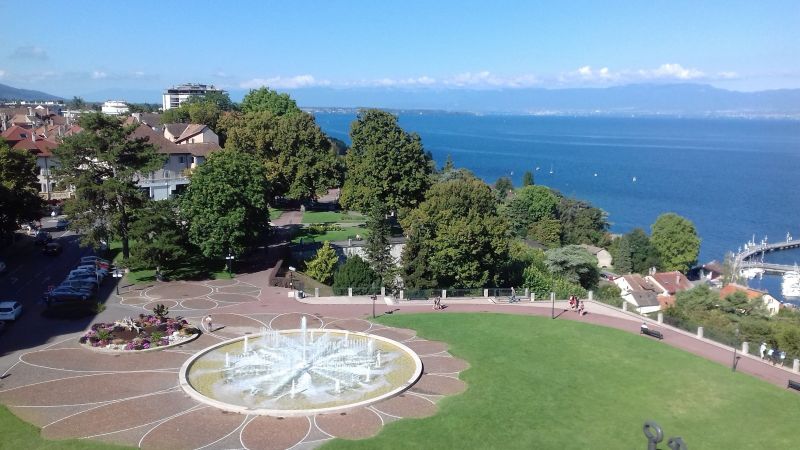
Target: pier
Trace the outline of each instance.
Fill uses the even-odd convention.
[[[757,244],[753,240],[749,242],[735,255],[734,262],[735,271],[739,272],[746,269],[761,269],[768,273],[783,274],[789,272],[797,272],[798,268],[797,264],[790,265],[786,264],[766,263],[762,261],[751,260],[753,257],[761,255],[763,261],[763,255],[769,252],[800,248],[800,240],[794,240],[788,232],[784,241],[773,243],[768,243],[766,237],[761,242]]]

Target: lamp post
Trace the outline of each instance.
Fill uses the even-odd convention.
[[[293,274],[296,270],[297,269],[293,266],[289,266],[290,276],[290,289],[293,290],[294,290],[293,283]]]
[[[234,256],[229,253],[228,256],[225,257],[226,261],[227,268],[230,276],[231,273],[232,275],[232,263],[234,259]]]
[[[737,355],[737,347],[739,344],[739,330],[738,326],[735,330],[735,339],[733,351],[732,370],[732,372],[735,372],[739,358]]]
[[[122,278],[124,274],[123,273],[122,271],[117,268],[114,268],[113,273],[113,277],[116,278]],[[119,290],[119,280],[116,284],[116,295],[118,296],[120,295]]]
[[[554,307],[555,299],[555,294],[552,290],[551,293],[551,319],[555,319]]]
[[[376,314],[375,310],[376,306],[376,299],[377,297],[374,293],[371,297],[372,303],[372,315],[373,319],[376,318]]]

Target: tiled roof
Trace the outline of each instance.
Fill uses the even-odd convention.
[[[638,290],[630,292],[630,294],[638,307],[659,306],[660,304],[656,295],[654,292],[647,290]]]
[[[164,125],[164,126],[168,132],[177,138],[182,134],[184,130],[186,130],[189,125],[184,123],[172,123]]]
[[[154,145],[158,153],[167,154],[171,154],[190,153],[188,149],[183,149],[184,146],[179,146],[164,137],[145,124],[140,124],[134,131],[131,136],[135,138],[146,138],[148,142]]]
[[[27,139],[30,140],[31,130],[15,125],[13,125],[1,134],[3,138],[10,142],[15,142]]]
[[[681,273],[677,271],[671,271],[673,272],[656,273],[652,275],[653,279],[668,292],[671,294],[690,289],[693,287],[692,283]]]
[[[188,124],[188,125],[176,140],[176,142],[179,142],[201,133],[208,127],[202,124]]]
[[[653,286],[646,280],[638,274],[631,274],[629,275],[623,275],[622,277],[631,287],[631,291],[648,291],[655,292],[655,287]]]
[[[217,151],[222,149],[218,144],[214,143],[189,143],[177,145],[178,148],[185,149],[184,153],[190,153],[195,156],[201,156],[206,157],[212,152]]]
[[[761,297],[767,293],[762,291],[732,283],[725,286],[721,289],[719,293],[721,298],[727,297],[729,295],[740,291],[746,293],[748,299],[752,299],[756,298]]]

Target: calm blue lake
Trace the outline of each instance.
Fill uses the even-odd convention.
[[[758,241],[766,235],[770,241],[782,240],[788,231],[800,239],[800,193],[797,188],[800,171],[800,121],[780,120],[650,118],[484,116],[438,113],[400,114],[399,122],[404,129],[418,133],[440,167],[450,154],[457,166],[467,168],[490,184],[501,176],[510,176],[518,186],[526,169],[534,173],[536,182],[556,189],[567,195],[588,200],[607,212],[613,233],[624,233],[638,226],[647,230],[661,213],[673,211],[694,221],[702,240],[700,261],[722,260],[725,252],[735,250],[755,234]],[[351,114],[317,113],[317,122],[326,133],[349,143],[349,126],[356,116]],[[800,261],[800,254],[792,252],[782,257]]]

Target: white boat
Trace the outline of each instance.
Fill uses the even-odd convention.
[[[761,275],[765,272],[765,270],[760,268],[750,268],[746,269],[743,269],[740,273],[740,274],[748,279],[751,279]]]
[[[554,172],[553,167],[551,164],[550,172],[548,173],[553,174]]]
[[[792,271],[784,273],[782,281],[782,295],[785,297],[800,297],[800,272],[796,271]]]
[[[632,179],[632,182],[636,182],[637,180],[638,179],[634,176]]]

